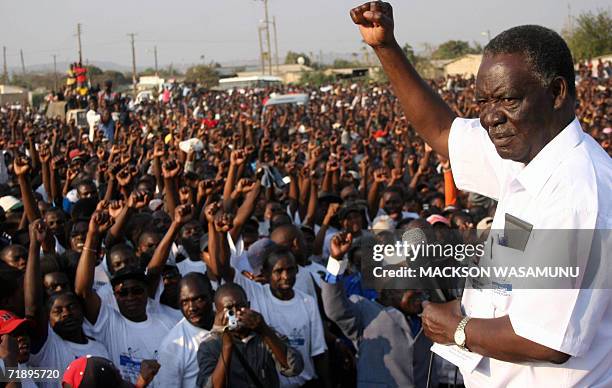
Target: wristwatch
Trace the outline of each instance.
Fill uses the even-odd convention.
[[[466,341],[466,339],[465,328],[468,322],[471,318],[469,316],[465,316],[459,323],[455,332],[454,337],[455,344],[464,350],[469,350],[465,347]]]

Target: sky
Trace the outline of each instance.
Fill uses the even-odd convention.
[[[53,63],[52,54],[57,55],[57,62],[75,61],[76,57],[76,23],[82,23],[82,42],[84,59],[116,63],[127,67],[131,66],[131,48],[128,33],[135,33],[136,59],[138,68],[152,66],[154,62],[153,46],[157,45],[160,66],[216,61],[225,64],[258,59],[259,51],[257,28],[264,16],[263,0],[172,0],[106,0],[102,1],[80,0],[22,0],[18,1],[0,1],[0,45],[7,47],[7,60],[9,67],[20,67],[20,48],[23,52],[26,66]],[[612,8],[612,0],[515,0],[511,1],[489,0],[444,1],[440,0],[392,0],[395,17],[395,32],[399,44],[409,43],[418,51],[422,51],[426,43],[436,45],[450,39],[457,39],[486,44],[486,30],[493,36],[507,28],[522,24],[539,24],[560,31],[568,20],[568,4],[574,17],[584,11],[608,10]],[[290,50],[318,55],[322,52],[325,60],[332,53],[363,53],[359,32],[349,17],[349,10],[362,2],[347,0],[269,0],[269,15],[276,18],[279,52],[282,64],[286,52]]]

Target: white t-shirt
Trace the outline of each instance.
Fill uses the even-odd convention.
[[[110,279],[106,270],[105,260],[101,260],[103,261],[95,267],[94,276],[94,280],[93,287],[94,291],[97,291],[103,286],[110,283]]]
[[[46,368],[59,369],[62,374],[71,362],[80,357],[87,355],[109,358],[109,354],[107,349],[102,343],[90,338],[86,344],[75,343],[63,339],[48,325],[46,341],[40,350],[35,354],[30,354],[29,365],[37,367]],[[60,381],[57,384],[53,383],[44,384],[48,387],[61,387]]]
[[[306,294],[312,296],[316,300],[317,297],[316,292],[314,285],[314,279],[313,281],[310,271],[299,265],[298,266],[298,271],[296,275],[296,282],[294,288]]]
[[[491,232],[504,230],[506,213],[533,225],[533,231],[544,233],[548,230],[583,231],[612,229],[612,160],[592,137],[583,132],[577,119],[568,125],[527,164],[501,159],[479,120],[457,119],[452,124],[449,137],[449,153],[457,188],[499,199]],[[569,360],[561,365],[546,363],[509,363],[486,357],[482,359],[474,372],[462,371],[466,387],[612,387],[612,290],[604,288],[589,289],[513,289],[506,291],[488,289],[466,288],[461,301],[467,315],[477,318],[492,318],[508,316],[516,334],[547,347],[570,355]],[[592,245],[578,246],[573,238],[555,240],[548,250],[564,249],[554,259],[561,263],[572,255],[608,267],[597,274],[606,277],[610,272],[610,262],[599,257],[589,257],[589,253],[601,254],[606,250],[591,249]],[[500,253],[501,260],[512,252],[522,252],[493,243],[494,252]]]
[[[182,276],[186,275],[188,273],[193,272],[206,273],[206,267],[205,263],[201,260],[194,261],[189,259],[190,258],[186,258],[182,261],[175,264]]]
[[[182,317],[180,311],[173,309],[168,306],[162,305],[158,299],[161,294],[159,286],[156,296],[157,299],[148,298],[146,310],[147,314],[157,314],[164,322],[169,327],[173,327]],[[107,283],[102,286],[96,291],[101,300],[101,304],[108,305],[118,312],[119,312],[119,308],[111,284]]]
[[[158,354],[162,339],[167,335],[171,328],[156,314],[147,314],[147,320],[142,322],[134,322],[127,319],[114,309],[106,304],[102,304],[100,310],[97,321],[94,325],[85,325],[86,333],[102,342],[109,351],[110,359],[120,371],[124,379],[135,383],[140,371],[140,365],[143,359],[153,359],[158,360]],[[156,387],[155,381],[148,387]]]
[[[195,387],[199,368],[197,360],[197,352],[201,342],[209,335],[209,331],[196,327],[183,318],[168,334],[162,341],[159,351],[159,362],[161,367],[155,378],[156,383],[161,387],[167,387],[188,388]]]
[[[316,374],[312,357],[322,354],[327,350],[325,341],[322,321],[315,298],[294,288],[295,296],[290,300],[286,301],[278,299],[271,293],[269,285],[262,285],[248,279],[240,274],[236,273],[234,281],[245,289],[253,310],[261,313],[266,323],[277,332],[286,336],[290,346],[300,352],[304,361],[304,371],[297,377],[286,377],[279,374],[281,386],[285,388],[295,388],[299,387],[309,380],[316,378]],[[303,271],[310,276],[309,272]]]

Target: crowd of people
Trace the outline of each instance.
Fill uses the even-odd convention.
[[[0,114],[0,244],[0,354],[3,368],[53,368],[65,373],[64,383],[75,387],[83,381],[125,381],[140,387],[350,387],[355,386],[426,387],[431,341],[423,335],[419,316],[426,291],[366,287],[361,270],[362,260],[369,260],[365,247],[386,231],[420,229],[427,235],[444,236],[445,230],[458,230],[465,239],[475,238],[492,223],[495,200],[455,189],[451,165],[418,137],[388,85],[364,82],[332,84],[327,88],[288,86],[215,92],[185,84],[175,85],[158,100],[135,104],[131,98],[113,92],[110,82],[101,91],[74,98],[87,99],[87,127],[46,117],[27,107],[19,110],[2,107]],[[609,63],[596,73],[581,65],[576,87],[579,104],[575,109],[584,129],[612,156],[612,80]],[[479,117],[474,77],[453,76],[429,82],[460,117]],[[433,386],[446,387],[456,383],[456,369],[438,360],[433,367]],[[272,94],[308,93],[307,105],[263,105]],[[349,266],[337,275],[328,273],[328,258],[349,258]],[[44,386],[62,386],[59,379]],[[36,386],[25,379],[21,386]]]

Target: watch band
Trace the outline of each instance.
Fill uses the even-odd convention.
[[[465,345],[467,341],[467,339],[465,335],[465,328],[471,317],[467,316],[465,316],[460,322],[457,327],[456,332],[462,332],[464,340],[462,345],[458,344],[457,345],[464,350],[468,350]]]

